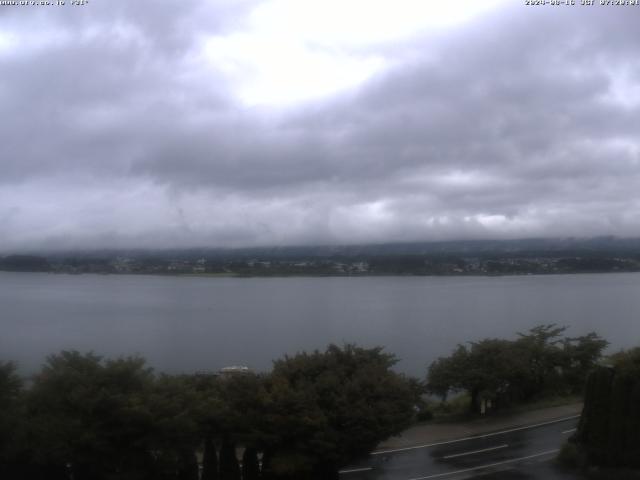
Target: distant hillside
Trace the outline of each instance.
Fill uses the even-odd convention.
[[[587,239],[542,239],[457,241],[348,245],[292,246],[225,249],[214,248],[148,250],[112,250],[72,251],[0,257],[0,270],[21,271],[50,271],[61,273],[191,274],[238,276],[279,276],[302,275],[322,276],[401,275],[510,275],[612,272],[640,272],[640,239],[619,239],[612,236]]]
[[[62,258],[72,256],[80,258],[107,258],[121,256],[140,258],[144,257],[177,258],[184,259],[205,257],[214,258],[269,258],[346,257],[402,255],[437,255],[441,254],[470,256],[481,255],[499,255],[503,254],[533,256],[568,253],[593,254],[614,254],[618,252],[626,254],[640,254],[640,238],[620,238],[608,236],[589,238],[537,238],[510,240],[471,240],[348,245],[282,246],[274,246],[243,248],[205,248],[148,250],[142,249],[100,250],[53,252],[46,253],[47,258]]]
[[[26,255],[12,255],[5,257],[0,257],[0,270],[20,272],[41,272],[50,270],[50,266],[46,258],[38,256]]]

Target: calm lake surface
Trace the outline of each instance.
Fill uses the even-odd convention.
[[[174,373],[218,369],[224,366],[240,364],[259,370],[269,369],[272,360],[286,353],[325,347],[329,343],[355,342],[363,346],[382,345],[399,357],[398,370],[422,377],[430,360],[449,353],[457,343],[495,336],[510,337],[540,323],[555,323],[570,326],[569,335],[579,335],[594,330],[610,341],[613,349],[640,345],[640,274],[618,274],[486,277],[243,278],[218,278],[139,276],[62,275],[0,272],[0,359],[16,360],[24,374],[35,371],[48,354],[64,349],[76,349],[111,356],[141,353],[155,369]]]

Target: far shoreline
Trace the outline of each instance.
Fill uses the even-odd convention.
[[[5,273],[32,274],[47,274],[57,276],[102,276],[135,277],[147,276],[158,277],[185,278],[238,278],[245,279],[268,278],[392,278],[410,278],[414,277],[431,278],[488,278],[562,276],[579,275],[602,275],[639,274],[640,270],[626,271],[606,271],[540,272],[522,273],[518,272],[497,274],[498,273],[486,274],[476,273],[438,274],[408,273],[404,274],[384,273],[349,274],[312,274],[308,273],[270,274],[244,274],[231,272],[227,273],[184,273],[134,272],[77,272],[55,271],[24,271],[0,270],[0,274]]]

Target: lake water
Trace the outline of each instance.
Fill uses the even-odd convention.
[[[156,369],[173,373],[212,370],[239,363],[260,370],[269,369],[272,360],[286,353],[325,347],[329,343],[354,342],[365,347],[381,345],[399,357],[398,370],[423,377],[428,363],[438,356],[448,354],[457,343],[489,337],[511,337],[540,323],[556,323],[570,326],[569,335],[579,335],[594,330],[610,341],[615,349],[640,345],[640,274],[617,274],[492,277],[239,278],[135,276],[63,275],[0,272],[0,358],[15,360],[23,373],[33,372],[49,354],[64,349],[90,350],[109,356],[142,354]]]

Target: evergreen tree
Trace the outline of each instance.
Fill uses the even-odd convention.
[[[260,476],[261,480],[275,480],[275,475],[273,474],[273,470],[272,463],[273,453],[270,448],[263,451],[261,468],[260,472]]]
[[[259,465],[257,453],[256,448],[246,447],[243,455],[242,466],[242,480],[258,480],[260,477]]]
[[[199,475],[197,458],[194,451],[189,450],[185,450],[180,453],[180,465],[177,477],[180,480],[199,480]]]
[[[267,447],[274,453],[268,460],[268,468],[279,478],[305,479],[312,478],[333,478],[341,466],[369,452],[382,440],[398,433],[409,425],[414,415],[413,407],[418,403],[413,386],[407,379],[391,370],[396,361],[394,356],[382,352],[382,348],[363,349],[350,344],[341,348],[332,344],[324,352],[302,353],[276,361],[266,387],[265,416],[268,420],[266,427],[273,437],[266,436]]]
[[[235,444],[229,440],[223,440],[220,452],[220,480],[240,480],[240,469],[236,455],[236,451]]]
[[[218,462],[215,444],[210,436],[207,436],[204,444],[203,465],[202,476],[201,480],[219,480],[218,469]]]
[[[480,414],[489,399],[493,407],[507,406],[516,402],[529,401],[538,397],[574,393],[583,390],[587,374],[596,364],[608,343],[593,332],[578,338],[562,338],[565,328],[551,324],[536,326],[515,340],[495,339],[490,338],[458,346],[450,356],[439,358],[430,365],[427,377],[427,388],[429,392],[445,399],[448,394],[463,391],[470,395],[470,412]]]
[[[628,352],[622,352],[613,356],[613,367],[599,367],[589,375],[585,395],[585,403],[579,426],[574,440],[585,453],[590,464],[615,467],[640,467],[640,347]]]
[[[26,421],[23,414],[22,404],[24,400],[24,394],[22,382],[16,373],[16,365],[10,362],[0,362],[0,478],[19,478],[18,472],[24,468],[23,458],[26,453],[25,433]]]

